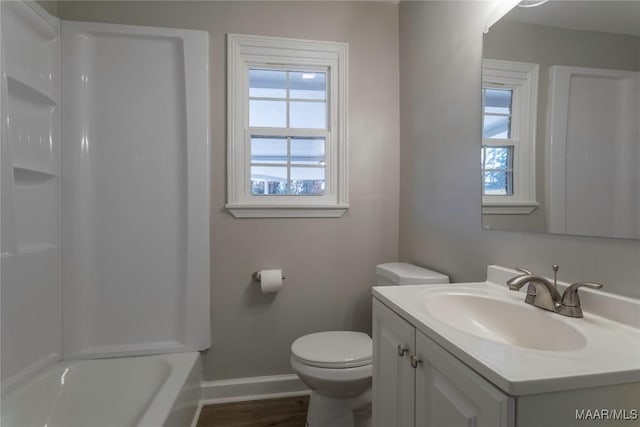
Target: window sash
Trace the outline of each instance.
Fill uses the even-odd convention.
[[[299,67],[283,65],[267,64],[247,63],[245,68],[247,87],[245,100],[246,104],[245,109],[249,115],[246,119],[247,126],[250,126],[250,107],[251,101],[262,101],[283,102],[285,105],[285,126],[274,126],[273,129],[293,129],[310,130],[319,128],[305,128],[291,127],[291,103],[302,103],[317,104],[324,103],[324,126],[318,129],[326,130],[330,130],[331,118],[331,94],[330,69],[327,67]],[[285,88],[285,97],[252,96],[250,93],[250,70],[268,70],[286,72]],[[291,84],[290,73],[313,73],[324,74],[325,78],[324,93],[324,98],[303,98],[291,96]]]
[[[514,191],[514,154],[516,149],[513,145],[506,144],[496,147],[505,148],[510,148],[507,158],[507,167],[487,167],[488,157],[486,151],[486,147],[490,147],[492,146],[483,145],[482,150],[482,164],[481,168],[482,184],[482,192],[483,196],[498,196],[505,197],[512,196]],[[504,187],[505,194],[502,194],[494,192],[488,192],[486,185],[487,173],[504,173],[505,182]]]
[[[236,217],[340,217],[348,208],[348,81],[348,46],[344,43],[311,41],[274,37],[228,34],[227,39],[227,82],[228,134],[227,138],[228,172],[227,209]],[[325,196],[279,196],[261,197],[251,195],[250,180],[251,157],[250,134],[279,137],[325,137]],[[249,68],[265,70],[269,69],[302,72],[325,72],[326,90],[326,129],[291,128],[267,128],[263,126],[249,126]]]
[[[249,82],[249,70],[264,69],[287,72],[284,97],[270,97],[250,96],[248,83],[245,109],[247,114],[245,123],[248,128],[245,137],[245,149],[248,154],[249,164],[245,176],[245,180],[249,186],[248,197],[264,197],[266,196],[254,194],[252,189],[251,166],[276,166],[288,169],[286,179],[287,185],[291,185],[291,169],[300,167],[313,168],[321,168],[325,171],[324,175],[325,190],[323,195],[282,194],[278,197],[289,197],[300,199],[307,197],[325,197],[331,187],[332,165],[330,153],[330,148],[332,141],[332,136],[329,130],[331,121],[330,97],[331,91],[329,67],[295,67],[278,65],[256,64],[246,64],[246,81]],[[261,100],[285,102],[285,127],[262,127],[250,126],[250,110],[249,106],[251,100]],[[255,162],[252,160],[251,141],[254,136],[267,136],[287,138],[287,157],[284,163]],[[288,76],[290,72],[325,73],[325,98],[312,99],[291,97],[291,82]],[[324,138],[325,150],[324,165],[308,165],[292,162],[290,150],[291,150],[291,138]],[[325,102],[325,128],[303,128],[291,127],[291,102],[305,102],[314,103]],[[267,197],[276,197],[273,195]]]
[[[501,146],[512,145],[514,149],[513,167],[514,171],[514,191],[512,196],[499,196],[483,195],[483,204],[510,203],[518,203],[529,202],[537,205],[535,191],[535,133],[537,106],[537,87],[538,65],[509,61],[487,60],[483,61],[483,83],[482,116],[484,121],[485,113],[485,104],[484,89],[512,90],[511,107],[511,133],[510,138],[483,138],[482,146]]]
[[[306,163],[294,160],[292,153],[292,140],[309,138],[308,136],[265,135],[248,131],[246,135],[246,143],[250,158],[247,170],[249,176],[245,179],[249,186],[249,194],[253,197],[274,197],[274,193],[268,194],[258,194],[253,191],[254,186],[253,167],[264,167],[286,169],[286,176],[285,180],[287,188],[286,193],[277,195],[280,197],[314,197],[314,198],[326,196],[328,188],[331,184],[330,175],[330,170],[331,163],[328,159],[328,141],[330,137],[330,133],[324,131],[322,135],[316,135],[310,138],[316,139],[323,139],[324,143],[322,160],[318,160],[318,164],[312,163]],[[251,150],[252,140],[257,137],[263,137],[270,136],[286,139],[286,154],[280,155],[281,159],[277,161],[253,161],[254,156]],[[321,169],[324,171],[323,178],[323,190],[321,194],[297,194],[292,191],[292,185],[295,180],[292,176],[292,169]]]

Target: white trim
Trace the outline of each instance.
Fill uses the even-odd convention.
[[[514,168],[514,196],[495,196],[483,195],[483,214],[530,214],[539,204],[536,197],[536,127],[539,65],[530,63],[483,59],[483,87],[490,86],[514,89],[512,127],[511,139],[499,140],[483,139],[483,145],[515,145]]]
[[[348,45],[343,43],[233,34],[227,34],[227,121],[227,190],[228,198],[227,209],[236,217],[340,217],[348,207]],[[322,131],[326,136],[326,194],[322,196],[254,196],[250,194],[249,144],[246,135],[248,129],[247,92],[247,67],[259,65],[278,64],[282,67],[315,68],[326,70],[329,84],[327,100],[329,108],[328,129]],[[287,135],[296,132],[287,128],[282,132]],[[314,213],[306,211],[319,211]]]
[[[509,204],[501,204],[483,203],[482,210],[482,214],[502,214],[521,215],[525,215],[529,214],[535,210],[540,204],[536,202],[534,203],[525,202],[520,204],[513,202]]]
[[[311,218],[336,218],[340,217],[348,210],[349,206],[340,207],[332,206],[318,206],[310,205],[302,207],[268,207],[240,205],[233,205],[227,204],[226,207],[233,216],[237,218],[298,218],[302,217]]]
[[[278,375],[257,377],[239,378],[225,380],[205,381],[201,382],[201,401],[202,405],[206,405],[230,402],[244,401],[297,396],[308,395],[310,391],[295,374]]]

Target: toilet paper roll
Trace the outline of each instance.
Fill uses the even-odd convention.
[[[261,270],[260,275],[260,279],[261,289],[262,293],[271,293],[281,291],[283,282],[281,277],[283,277],[281,269],[273,269],[271,270]]]

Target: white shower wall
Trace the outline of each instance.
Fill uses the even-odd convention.
[[[1,233],[2,247],[1,284],[1,368],[3,389],[27,375],[30,371],[60,357],[61,349],[61,250],[60,223],[60,148],[59,125],[60,103],[59,78],[59,21],[37,7],[33,9],[22,2],[2,2],[2,101],[1,110],[2,126],[0,164],[2,176]]]
[[[639,209],[640,204],[640,171],[638,159],[640,154],[640,72],[565,66],[552,66],[550,70],[550,146],[548,203],[550,232],[628,238],[640,238]]]
[[[60,21],[35,4],[2,1],[2,133],[1,143],[2,205],[2,264],[1,268],[2,386],[3,390],[49,362],[62,358],[81,358],[198,350],[209,347],[209,199],[208,36],[207,32]]]
[[[208,36],[207,32],[62,21],[61,33],[63,109],[62,114],[63,160],[62,164],[64,341],[64,357],[69,358],[205,349],[209,345],[208,90]]]

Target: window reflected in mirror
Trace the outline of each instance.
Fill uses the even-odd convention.
[[[532,8],[516,7],[489,28],[483,39],[482,127],[481,162],[483,228],[490,229],[640,239],[640,24],[640,1],[576,1],[551,1]],[[531,104],[525,106],[527,66],[537,80],[531,88]]]

